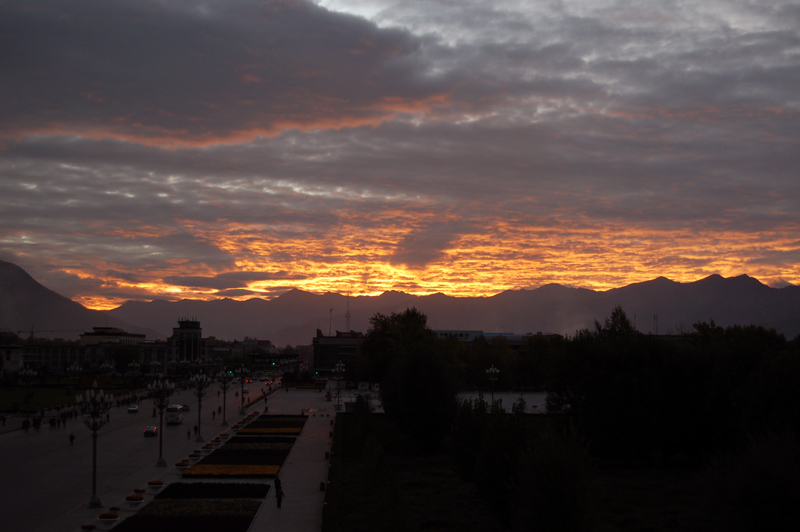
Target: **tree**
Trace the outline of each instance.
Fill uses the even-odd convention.
[[[442,344],[427,326],[427,317],[415,308],[410,308],[401,313],[393,313],[388,316],[377,313],[370,319],[371,325],[361,349],[361,355],[367,359],[373,379],[381,383],[381,398],[385,412],[406,432],[417,440],[425,451],[433,452],[448,431],[457,407],[456,398],[457,390],[455,368],[445,355]]]

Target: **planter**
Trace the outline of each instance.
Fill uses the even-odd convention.
[[[134,508],[135,508],[142,504],[143,502],[143,500],[127,500],[126,502],[128,503],[129,507]]]
[[[189,456],[189,461],[190,459],[191,463],[195,463],[201,459],[202,458],[202,454],[200,453],[191,453]]]
[[[100,521],[103,528],[109,529],[114,526],[114,525],[119,519],[119,515],[113,512],[105,512],[98,517],[99,521]]]
[[[101,524],[104,529],[111,529],[119,519],[118,517],[116,518],[104,518],[100,519]]]
[[[148,486],[150,490],[156,492],[163,488],[164,484],[163,481],[157,480],[152,480],[148,482]]]
[[[189,461],[184,460],[184,461],[177,462],[175,465],[176,468],[180,470],[184,470],[189,467],[190,464]]]

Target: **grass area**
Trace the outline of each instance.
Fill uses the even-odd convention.
[[[646,469],[634,470],[609,469],[595,471],[595,489],[598,512],[598,532],[632,532],[636,531],[665,532],[680,530],[701,532],[718,530],[718,525],[712,517],[699,474],[691,471]]]

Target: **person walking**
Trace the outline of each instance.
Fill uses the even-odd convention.
[[[275,493],[277,504],[277,508],[281,508],[282,500],[283,499],[285,495],[283,490],[279,483],[276,483],[275,489]]]
[[[70,433],[69,437],[70,445],[73,445],[74,443],[75,437],[74,433]]]
[[[191,438],[191,429],[187,429],[187,440],[190,440]]]

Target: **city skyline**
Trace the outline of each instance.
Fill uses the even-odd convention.
[[[747,274],[773,287],[800,284],[800,121],[797,92],[800,81],[800,6],[788,0],[764,5],[734,0],[705,2],[521,1],[476,2],[360,0],[311,1],[95,2],[0,2],[0,259],[20,265],[42,284],[90,308],[109,309],[127,300],[276,297],[290,289],[372,295],[393,289],[413,294],[485,295],[554,283],[602,291],[663,276],[679,282]]]

